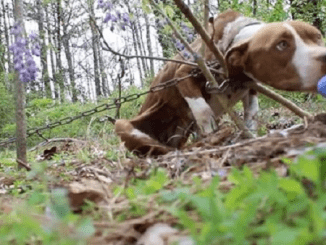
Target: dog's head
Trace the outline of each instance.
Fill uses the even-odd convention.
[[[322,36],[319,30],[309,24],[297,21],[290,21],[288,22],[266,24],[256,32],[253,36],[231,48],[225,55],[225,59],[231,76],[243,72],[249,77],[253,79],[267,84],[278,89],[294,91],[316,91],[318,80],[326,74],[326,49],[323,44]]]

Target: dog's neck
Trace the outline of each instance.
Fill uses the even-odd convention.
[[[231,22],[226,26],[224,30],[222,39],[219,41],[218,46],[220,50],[223,54],[227,52],[230,48],[240,42],[249,38],[255,34],[259,29],[265,25],[264,23],[248,17],[240,16],[240,17],[235,20],[236,21]]]

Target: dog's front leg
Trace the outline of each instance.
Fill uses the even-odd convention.
[[[183,96],[186,101],[195,119],[198,126],[202,132],[206,133],[210,133],[217,129],[216,120],[214,114],[214,113],[203,97],[197,97]]]
[[[197,124],[200,130],[205,133],[211,133],[217,129],[217,125],[215,116],[213,111],[210,106],[203,97],[200,86],[201,81],[197,81],[194,77],[190,77],[185,79],[178,83],[178,89],[182,96],[186,101]],[[182,66],[177,72],[176,76],[181,78],[188,75],[191,71],[192,67]]]

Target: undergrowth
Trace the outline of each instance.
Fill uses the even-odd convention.
[[[241,169],[233,168],[227,179],[234,185],[230,191],[219,187],[219,177],[214,177],[207,186],[200,178],[194,177],[191,185],[175,180],[171,181],[166,170],[153,166],[147,178],[131,178],[127,186],[116,185],[113,192],[116,197],[125,198],[129,201],[129,205],[121,212],[113,217],[112,221],[121,222],[133,218],[140,217],[156,209],[162,210],[168,215],[174,216],[177,220],[176,226],[189,232],[197,244],[296,244],[324,244],[326,237],[326,169],[325,165],[326,149],[317,148],[293,160],[287,159],[282,160],[289,166],[289,173],[287,177],[279,177],[274,170],[263,171],[257,176],[246,166]],[[48,190],[48,181],[53,182],[46,172],[50,165],[46,162],[33,164],[32,171],[16,173],[15,185],[25,186],[24,192],[12,192],[11,195],[17,198],[19,205],[15,205],[11,211],[0,209],[0,244],[85,244],[95,231],[92,220],[106,218],[100,214],[96,205],[88,204],[83,215],[74,214],[70,209],[66,190],[58,188]],[[9,162],[0,165],[1,172],[10,166]]]

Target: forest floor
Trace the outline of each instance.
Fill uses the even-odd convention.
[[[195,222],[202,222],[204,218],[190,205],[183,202],[181,192],[190,195],[210,187],[212,178],[217,175],[219,180],[218,188],[221,193],[227,193],[235,186],[228,176],[233,168],[242,169],[245,165],[251,170],[254,176],[258,176],[262,171],[274,170],[281,178],[288,175],[289,163],[313,147],[326,147],[326,116],[321,114],[313,120],[301,121],[285,109],[281,108],[275,109],[271,108],[262,111],[260,123],[265,134],[254,139],[243,139],[232,123],[225,119],[218,132],[201,139],[190,143],[184,149],[154,158],[139,158],[127,152],[122,144],[115,146],[115,154],[110,159],[106,153],[108,149],[95,142],[88,142],[80,140],[57,142],[51,142],[35,149],[35,161],[38,165],[28,172],[16,172],[13,164],[0,160],[0,214],[9,214],[27,200],[42,211],[31,215],[41,223],[49,227],[61,226],[55,231],[59,234],[75,239],[83,227],[75,222],[73,226],[66,222],[58,223],[51,210],[51,203],[56,201],[50,198],[48,203],[41,198],[32,197],[43,192],[50,193],[54,190],[63,190],[63,197],[67,196],[73,214],[82,217],[91,217],[94,229],[87,239],[87,244],[172,244],[177,241],[181,244],[195,244],[190,234],[191,227],[186,227],[180,210],[186,210],[189,219]],[[88,151],[88,157],[80,157],[80,151]]]

